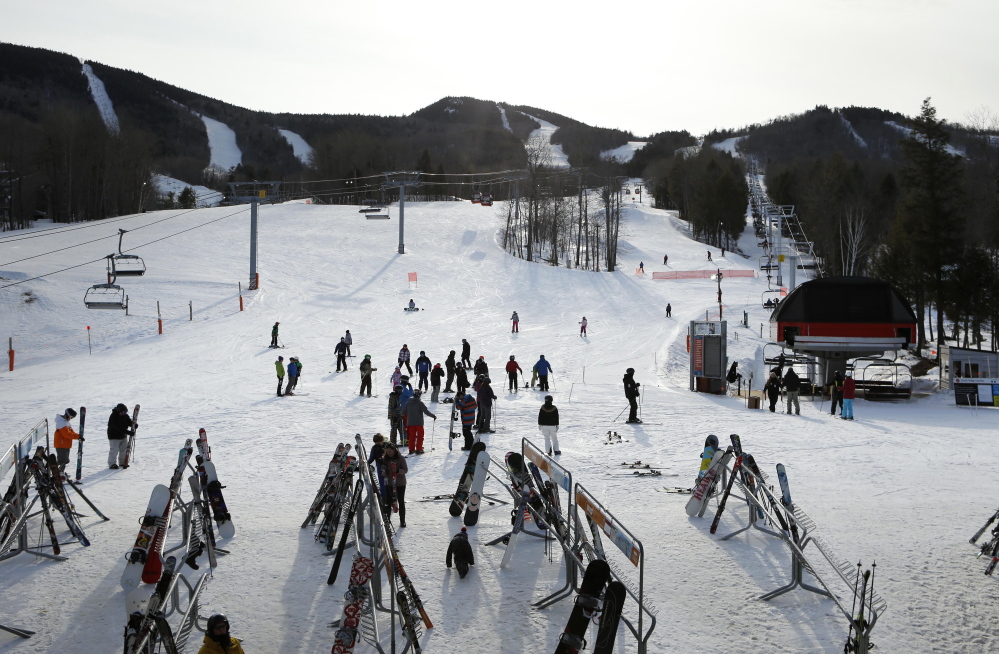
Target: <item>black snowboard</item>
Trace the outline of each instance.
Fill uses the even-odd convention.
[[[485,450],[486,446],[484,442],[478,442],[472,446],[454,497],[449,508],[450,515],[457,517],[462,515],[469,493],[475,468],[476,459],[479,453]]]
[[[618,581],[610,581],[604,599],[600,622],[594,647],[593,654],[612,654],[622,611],[623,604],[626,598],[626,590],[624,584]]]
[[[599,606],[601,594],[610,577],[610,569],[608,563],[603,560],[597,559],[588,563],[575,603],[564,631],[560,638],[555,654],[577,654],[585,645],[585,635],[593,613]]]

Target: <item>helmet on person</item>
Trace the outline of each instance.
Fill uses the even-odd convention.
[[[405,344],[404,343],[403,348],[407,348],[408,346],[409,345]]]
[[[401,392],[403,390],[403,386],[400,384],[396,384],[393,390],[397,392]]]
[[[451,350],[450,353],[450,355],[455,355],[456,353],[456,351],[455,350]]]
[[[420,353],[421,355],[425,355],[425,351],[422,351],[421,349]]]
[[[635,372],[634,368],[628,368],[626,371],[627,374],[634,374]]]
[[[414,396],[418,397],[422,395],[422,389],[417,388],[419,389],[414,390]]]
[[[544,359],[545,357],[546,356],[542,354],[540,355],[539,355],[541,359]]]
[[[371,355],[369,354],[365,354],[364,357],[366,359],[370,359],[371,357]]]
[[[544,401],[547,403],[551,403],[553,402],[553,398],[551,395],[547,395],[544,397]]]
[[[515,356],[514,355],[510,355],[509,359],[512,361],[515,360]]]
[[[229,629],[229,622],[224,614],[216,614],[211,616],[208,620],[207,627],[207,631],[210,635],[214,629],[220,624],[225,624],[227,632]]]
[[[491,383],[491,381],[489,377],[484,377],[483,380],[484,383]]]
[[[72,408],[67,408],[65,412],[66,416],[71,419],[76,417],[77,415],[77,411]]]
[[[484,357],[485,356],[481,355],[477,358],[482,359],[484,359]]]

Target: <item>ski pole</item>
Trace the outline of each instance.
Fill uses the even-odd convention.
[[[622,410],[612,422],[616,422],[621,416],[624,412],[630,408],[630,404],[623,409]]]
[[[552,386],[551,390],[553,391],[557,390],[554,381],[554,374],[550,372],[550,376],[552,380]]]

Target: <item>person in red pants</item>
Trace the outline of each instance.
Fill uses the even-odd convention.
[[[408,440],[408,448],[410,454],[423,454],[424,426],[424,415],[430,416],[436,421],[436,415],[430,412],[421,399],[422,391],[418,389],[414,391],[413,397],[407,402],[404,409],[406,416],[406,429]]]

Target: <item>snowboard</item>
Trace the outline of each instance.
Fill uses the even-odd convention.
[[[488,471],[491,460],[487,452],[483,450],[479,453],[477,457],[467,505],[464,517],[464,524],[467,526],[473,526],[477,524],[482,496],[485,480],[488,475]]]
[[[348,589],[344,596],[345,602],[339,628],[336,633],[335,640],[330,654],[349,654],[353,652],[357,640],[360,623],[360,616],[368,597],[366,585],[373,575],[375,565],[371,559],[358,555],[354,559],[351,571]]]
[[[476,458],[480,452],[484,451],[486,447],[485,443],[477,442],[472,446],[456,491],[449,509],[450,515],[456,517],[462,515],[469,493],[475,468]]]
[[[614,580],[609,583],[605,594],[599,627],[594,645],[593,654],[612,654],[621,616],[623,605],[626,598],[626,588],[622,582]]]
[[[782,493],[781,501],[787,512],[787,516],[788,526],[796,543],[800,542],[798,529],[795,521],[793,515],[794,506],[792,501],[787,477],[785,468],[783,464],[779,463],[775,465]]]
[[[123,468],[127,468],[130,464],[135,443],[135,436],[138,425],[137,420],[140,409],[140,405],[136,404],[133,409],[132,424],[128,437],[128,442],[126,448],[126,453],[124,461]]]
[[[555,654],[577,654],[585,645],[585,635],[592,616],[599,608],[601,595],[605,586],[610,578],[610,568],[606,561],[599,559],[595,559],[588,564],[574,605],[564,631],[560,638]]]
[[[705,442],[705,446],[701,456],[702,460],[698,474],[695,481],[697,485],[706,473],[711,464],[714,454],[719,448],[719,442],[717,436],[712,434],[707,437]]]
[[[207,461],[199,461],[199,472],[203,470],[202,486],[212,508],[214,517],[221,537],[227,539],[234,537],[235,529],[222,494],[223,485],[220,484],[213,462]]]
[[[727,464],[727,460],[732,454],[733,450],[730,446],[725,451],[717,450],[714,455],[710,466],[704,476],[699,482],[686,506],[686,511],[687,515],[692,517],[699,514],[704,503],[706,503],[715,485],[721,474],[721,468]]]
[[[80,420],[80,429],[79,433],[76,472],[75,479],[79,482],[82,478],[82,461],[84,436],[86,413],[86,407],[81,407],[79,412]]]
[[[149,500],[145,514],[140,523],[140,530],[132,549],[126,557],[127,561],[120,581],[122,588],[128,591],[138,586],[141,582],[142,572],[157,530],[157,524],[166,511],[171,497],[170,490],[167,486],[159,484],[154,487]]]
[[[172,477],[169,489],[170,496],[165,509],[156,522],[156,532],[145,560],[142,572],[141,578],[144,583],[155,583],[160,580],[163,572],[164,560],[162,553],[164,543],[171,519],[172,505],[173,498],[179,498],[180,487],[184,472],[192,452],[192,439],[187,439],[185,446],[179,452],[177,466]]]

